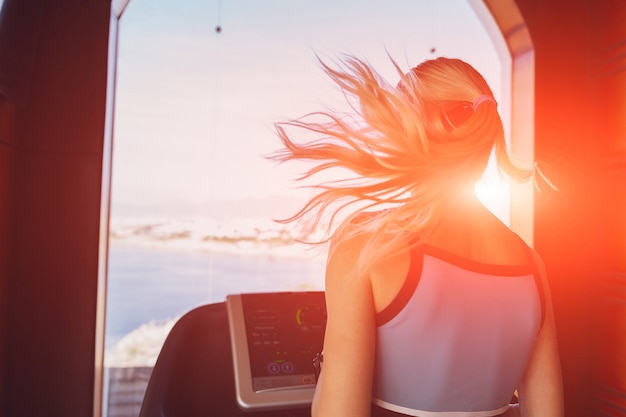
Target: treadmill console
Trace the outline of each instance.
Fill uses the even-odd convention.
[[[322,350],[326,319],[324,292],[283,292],[229,295],[226,300],[234,365],[236,390],[239,406],[245,410],[290,408],[310,405],[316,382],[313,364],[313,357]]]

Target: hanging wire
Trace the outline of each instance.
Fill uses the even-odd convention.
[[[218,8],[217,13],[217,24],[215,28],[216,33],[218,33],[218,34],[222,32],[221,19],[221,0],[217,0],[217,4]]]

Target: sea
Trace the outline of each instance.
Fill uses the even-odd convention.
[[[105,365],[111,367],[152,366],[169,331],[178,318],[192,309],[205,304],[223,302],[228,294],[259,292],[323,290],[325,254],[322,249],[295,243],[290,233],[276,228],[276,224],[253,222],[240,222],[228,226],[202,223],[143,219],[129,223],[113,224],[108,255],[106,324],[105,329]]]

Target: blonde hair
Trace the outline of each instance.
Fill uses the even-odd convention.
[[[439,58],[425,61],[405,74],[395,61],[391,60],[401,79],[397,85],[391,85],[365,61],[348,55],[333,68],[320,59],[323,70],[341,89],[351,105],[352,113],[324,111],[309,114],[299,119],[275,124],[284,147],[270,157],[278,161],[301,160],[314,164],[299,180],[309,179],[322,171],[334,168],[347,169],[355,175],[351,178],[321,183],[315,186],[318,191],[299,212],[283,222],[304,221],[308,231],[317,229],[324,214],[330,211],[330,224],[325,239],[312,243],[320,243],[332,238],[334,242],[367,234],[368,242],[354,270],[363,273],[379,259],[392,255],[406,240],[407,234],[426,235],[437,222],[437,205],[443,194],[453,192],[461,185],[473,184],[481,177],[493,147],[499,168],[517,181],[532,177],[532,170],[519,169],[511,161],[506,150],[503,127],[492,92],[484,79],[472,66],[458,59]],[[292,140],[289,131],[295,127],[315,134],[315,139],[302,143]],[[470,108],[461,122],[454,125],[447,109],[456,107]],[[338,228],[332,232],[331,224],[347,212]],[[488,100],[474,101],[480,96],[487,96]],[[375,210],[377,215],[361,215]]]

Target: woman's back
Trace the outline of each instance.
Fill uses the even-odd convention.
[[[446,234],[438,234],[439,238],[417,244],[409,253],[409,266],[399,291],[376,316],[377,344],[374,377],[374,404],[399,413],[422,416],[437,412],[465,411],[464,417],[497,415],[506,411],[510,398],[521,380],[541,325],[543,310],[539,279],[530,250],[514,234],[487,218],[481,221],[473,214],[474,222],[466,225],[465,232],[449,236],[447,240],[438,240]],[[456,230],[465,231],[457,223]]]

